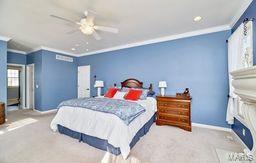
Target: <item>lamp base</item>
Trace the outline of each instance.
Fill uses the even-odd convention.
[[[161,96],[165,96],[165,88],[161,88],[160,93]]]
[[[97,96],[100,97],[101,95],[101,87],[98,87],[97,92]]]

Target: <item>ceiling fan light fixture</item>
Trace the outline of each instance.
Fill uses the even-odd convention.
[[[94,31],[93,27],[89,26],[82,26],[79,28],[82,32],[83,33],[87,35],[91,35]]]

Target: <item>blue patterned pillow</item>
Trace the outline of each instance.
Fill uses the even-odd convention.
[[[153,97],[155,94],[156,93],[152,90],[151,90],[149,91],[148,92],[147,97]]]
[[[140,97],[141,100],[146,100],[147,99],[149,90],[147,89],[142,89],[142,93]]]

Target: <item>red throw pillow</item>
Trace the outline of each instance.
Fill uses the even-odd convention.
[[[140,97],[142,93],[142,90],[140,90],[130,89],[124,98],[127,100],[130,100],[137,101]]]
[[[113,97],[116,93],[118,90],[118,88],[109,88],[107,92],[104,96],[104,97],[113,98]]]

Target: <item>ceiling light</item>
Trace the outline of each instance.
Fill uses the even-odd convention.
[[[91,35],[94,31],[94,29],[90,26],[81,26],[80,29],[83,33],[87,35]]]
[[[89,49],[86,49],[86,51],[89,51]]]
[[[200,16],[196,16],[194,19],[195,22],[198,22],[202,20],[202,17]]]
[[[71,48],[72,52],[73,51],[77,50],[75,48]]]
[[[94,31],[94,27],[93,29],[94,24],[93,23],[89,24],[87,23],[86,19],[81,19],[80,23],[81,25],[79,29],[85,34],[87,35],[91,35]]]
[[[74,46],[78,47],[81,45],[77,44]]]
[[[87,46],[89,43],[90,42],[86,42]]]

